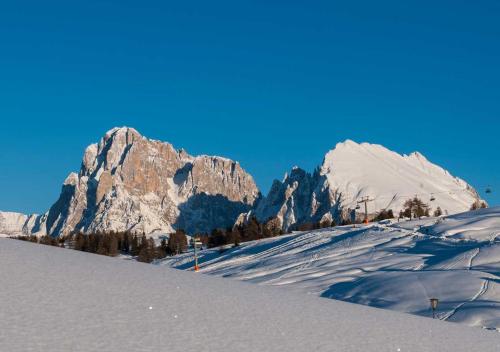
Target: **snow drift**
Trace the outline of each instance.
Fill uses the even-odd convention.
[[[0,239],[0,312],[0,350],[12,352],[36,351],[41,352],[146,351],[252,351],[416,351],[421,352],[430,351],[498,351],[500,342],[497,334],[454,324],[315,297],[203,275],[69,250],[8,239]]]

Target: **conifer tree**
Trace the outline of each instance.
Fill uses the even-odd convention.
[[[139,247],[138,238],[136,234],[132,235],[130,246],[130,254],[133,256],[137,256],[139,253]]]
[[[111,234],[109,240],[109,244],[108,255],[111,256],[117,256],[119,247],[118,246],[118,234]]]
[[[147,263],[151,263],[155,258],[155,250],[154,241],[151,237],[150,239],[145,239],[143,243],[141,243],[141,247],[137,260],[141,262]]]
[[[437,217],[441,216],[443,213],[441,208],[440,207],[439,205],[434,212],[434,216]]]
[[[175,254],[179,254],[187,250],[187,238],[184,231],[181,229],[177,229],[174,233],[170,234],[169,239],[167,246],[169,249],[170,253]]]

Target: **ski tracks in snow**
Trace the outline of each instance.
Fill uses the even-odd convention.
[[[480,252],[480,248],[475,248],[473,252],[469,259],[468,270],[471,270],[473,265],[473,260],[477,257]]]
[[[478,292],[469,300],[461,303],[454,308],[450,311],[442,316],[439,317],[439,319],[444,321],[448,320],[454,316],[464,305],[474,302],[484,295],[487,291],[489,287],[489,279],[484,279],[480,288]]]

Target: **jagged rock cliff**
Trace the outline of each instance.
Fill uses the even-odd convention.
[[[225,158],[202,155],[194,157],[181,150],[176,150],[171,144],[147,139],[131,128],[124,127],[110,130],[99,143],[90,145],[85,151],[81,168],[79,173],[71,173],[65,181],[59,198],[50,209],[43,224],[47,233],[54,236],[63,235],[76,231],[88,232],[125,231],[152,233],[170,232],[175,228],[182,228],[191,233],[202,231],[209,231],[213,228],[232,225],[239,214],[250,209],[259,196],[259,192],[251,176],[244,171],[238,163]]]

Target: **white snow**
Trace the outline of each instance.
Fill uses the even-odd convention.
[[[333,219],[338,223],[344,220],[354,218],[363,220],[365,210],[363,205],[359,204],[363,197],[368,198],[367,209],[370,219],[383,210],[391,209],[396,216],[404,209],[405,202],[416,196],[428,205],[429,214],[433,214],[440,207],[443,214],[453,214],[469,210],[471,205],[481,201],[476,191],[464,181],[451,175],[448,171],[428,161],[422,154],[415,152],[409,155],[401,155],[380,145],[365,143],[361,144],[349,140],[338,144],[324,156],[322,165],[311,174],[295,166],[284,178],[282,182],[275,180],[267,196],[260,201],[254,210],[254,214],[262,223],[276,217],[284,230],[296,228],[299,224],[323,222],[328,219]]]
[[[0,351],[19,352],[31,351],[46,352],[73,351],[239,351],[364,351],[499,351],[500,339],[496,333],[404,314],[289,292],[275,288],[255,285],[161,267],[9,239],[0,239]],[[287,242],[300,240],[301,234],[280,239],[283,251],[287,249]],[[267,241],[260,244],[272,251],[277,250],[278,243]],[[261,259],[265,260],[264,252],[260,251]]]
[[[493,208],[485,209],[449,216],[440,221],[430,229],[432,232],[445,237],[449,237],[459,239],[464,239],[488,241],[495,241],[500,235],[500,215],[497,207]]]
[[[387,208],[398,212],[406,200],[416,195],[435,209],[439,206],[450,214],[466,211],[478,197],[476,193],[465,181],[453,176],[446,170],[428,161],[422,154],[415,152],[409,155],[401,155],[377,144],[359,143],[348,140],[342,143],[338,143],[334,149],[327,153],[320,172],[327,177],[330,187],[343,194],[342,202],[343,206],[354,208],[358,199],[364,196],[368,196],[375,200],[369,204],[369,211],[374,212]],[[435,201],[430,202],[431,195],[435,197]]]
[[[26,215],[21,213],[0,211],[0,233],[6,236],[30,235],[31,234],[38,236],[44,235],[46,233],[38,225],[45,217],[45,215],[40,215],[36,214]]]
[[[11,234],[20,234],[23,232],[19,230],[22,229],[27,220],[28,220],[29,216],[24,214],[13,212],[0,212],[0,227],[3,232]]]
[[[236,248],[228,248],[222,255],[217,248],[200,252],[200,272],[262,284],[278,286],[313,295],[338,299],[430,317],[429,299],[435,297],[440,299],[437,315],[439,319],[464,323],[468,325],[500,330],[500,213],[500,206],[439,218],[429,218],[401,223],[386,221],[356,228],[347,226],[297,233],[280,237],[245,243]],[[193,253],[186,254],[162,261],[162,265],[191,270],[193,266]]]

